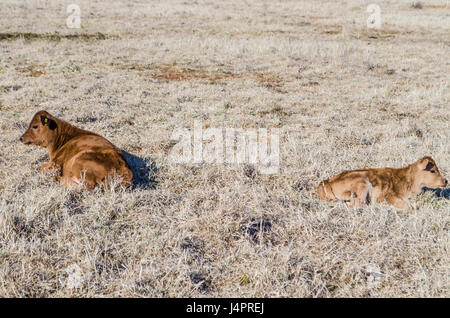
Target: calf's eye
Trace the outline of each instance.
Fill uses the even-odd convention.
[[[430,170],[431,173],[435,173],[435,171],[434,170]]]
[[[37,129],[38,128],[37,124],[36,126],[32,126],[33,129]]]

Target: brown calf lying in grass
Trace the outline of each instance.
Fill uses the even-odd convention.
[[[423,187],[434,188],[441,188],[446,186],[448,182],[441,175],[434,160],[430,157],[425,157],[406,167],[397,169],[391,168],[382,168],[345,171],[327,180],[322,181],[317,187],[317,191],[320,198],[331,201],[343,201],[351,207],[358,206],[372,202],[386,202],[398,208],[411,210],[411,207],[407,200],[413,195],[419,194]]]
[[[34,115],[26,132],[20,137],[20,141],[26,144],[32,144],[47,148],[51,162],[41,165],[41,171],[45,171],[49,169],[57,169],[59,172],[59,177],[63,186],[70,186],[80,184],[84,182],[88,188],[93,188],[97,185],[101,185],[105,186],[113,175],[118,175],[121,185],[126,186],[131,185],[133,175],[120,150],[115,147],[111,142],[95,133],[80,129],[66,122],[51,115],[45,111],[40,111]]]

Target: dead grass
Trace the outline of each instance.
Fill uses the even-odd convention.
[[[159,66],[161,67],[156,67],[150,70],[152,77],[159,80],[176,81],[206,80],[208,84],[215,84],[219,81],[231,78],[235,78],[238,76],[230,72],[218,71],[207,71],[199,69],[195,69],[187,68],[180,69],[173,66]]]
[[[319,201],[314,190],[319,181],[343,170],[370,167],[401,167],[425,155],[432,155],[443,174],[449,178],[449,138],[448,11],[427,8],[443,4],[438,1],[427,2],[422,10],[411,9],[411,0],[380,2],[383,22],[380,30],[367,29],[367,6],[356,0],[346,0],[347,4],[314,0],[266,2],[250,1],[116,1],[112,2],[77,0],[82,12],[82,29],[76,30],[65,28],[65,8],[69,1],[51,2],[46,9],[34,9],[14,0],[2,1],[2,13],[10,18],[0,20],[0,270],[0,297],[448,297],[449,200],[427,192],[412,200],[415,209],[408,214],[383,204],[352,210],[343,205]],[[39,166],[49,159],[45,150],[22,145],[18,141],[33,114],[42,108],[78,126],[102,134],[123,150],[136,176],[132,189],[61,189],[51,174],[39,174]],[[280,173],[273,175],[262,175],[255,165],[173,164],[167,158],[175,142],[170,139],[174,128],[183,127],[193,130],[194,120],[201,120],[204,128],[280,128]]]
[[[2,32],[0,35],[0,41],[9,40],[15,40],[22,39],[28,41],[42,40],[51,41],[61,41],[62,39],[69,40],[81,40],[85,41],[96,40],[103,40],[112,37],[99,32],[92,34],[61,34],[43,33],[45,34],[26,32]]]
[[[430,5],[425,5],[425,8],[441,9],[447,9],[448,7],[448,5],[442,4],[438,5],[440,4],[428,4]]]

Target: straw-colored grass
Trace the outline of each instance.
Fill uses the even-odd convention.
[[[443,175],[449,177],[449,10],[443,1],[427,1],[421,11],[411,7],[411,1],[292,1],[202,1],[172,0],[168,1],[40,1],[46,5],[38,10],[33,1],[5,0],[0,5],[0,296],[11,297],[204,297],[448,297],[449,201],[426,193],[413,199],[414,211],[401,212],[385,204],[356,209],[319,200],[314,190],[319,181],[343,170],[370,167],[399,167],[431,154]],[[62,189],[51,174],[39,174],[39,166],[49,159],[46,150],[21,144],[19,140],[33,114],[42,108],[80,127],[100,133],[126,152],[137,177],[133,190],[103,190]],[[174,164],[168,160],[173,130],[180,127],[193,128],[194,120],[202,120],[204,127],[231,128],[280,128],[280,173],[266,176],[250,165]],[[367,29],[367,4],[374,2],[381,6],[382,29]],[[75,2],[81,8],[81,29],[66,28],[66,5]]]

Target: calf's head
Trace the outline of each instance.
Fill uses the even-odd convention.
[[[20,141],[25,144],[32,144],[37,145],[42,147],[46,147],[55,140],[57,132],[57,123],[54,117],[45,111],[38,111],[33,117],[28,128],[25,132],[20,138]]]
[[[424,157],[415,163],[416,167],[415,172],[415,178],[423,187],[434,188],[444,188],[447,186],[448,182],[440,173],[436,164],[434,160],[430,157]]]

